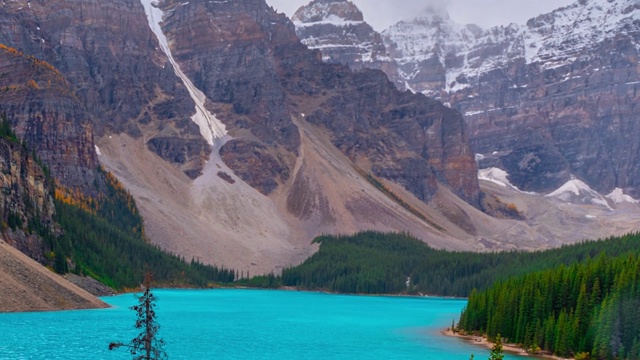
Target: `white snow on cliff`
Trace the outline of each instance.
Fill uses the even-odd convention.
[[[166,55],[173,67],[177,76],[181,79],[195,103],[195,114],[190,118],[200,127],[200,133],[210,145],[213,145],[215,139],[223,138],[227,133],[224,124],[219,120],[205,108],[206,97],[191,81],[181,70],[179,66],[173,57],[166,38],[160,25],[163,19],[164,14],[162,10],[158,8],[158,0],[140,0],[144,8],[151,29],[158,39],[162,50]]]
[[[478,179],[488,181],[496,184],[503,187],[516,188],[514,185],[512,185],[508,179],[508,173],[502,169],[496,168],[489,168],[485,169],[480,169],[478,173]]]
[[[520,190],[517,186],[513,185],[508,179],[509,175],[506,171],[499,168],[492,167],[494,168],[487,168],[478,170],[478,179],[494,183],[494,184],[514,190],[524,194],[537,195],[536,193],[532,192],[528,192]],[[480,154],[476,154],[476,159],[478,160],[483,156]]]

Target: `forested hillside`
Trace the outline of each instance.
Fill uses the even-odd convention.
[[[521,344],[528,349],[543,349],[565,357],[604,359],[640,359],[640,266],[640,258],[637,253],[613,258],[603,254],[594,259],[569,266],[561,265],[551,270],[534,273],[500,282],[483,292],[472,292],[468,305],[461,317],[458,327],[465,331],[485,334],[490,338],[500,335],[511,342]]]
[[[137,286],[143,278],[146,271],[150,271],[158,283],[177,286],[206,286],[216,282],[232,282],[234,278],[234,271],[201,264],[193,260],[189,263],[175,255],[166,253],[145,240],[142,219],[132,197],[120,184],[114,176],[101,169],[98,172],[104,175],[107,190],[96,198],[91,198],[57,188],[55,202],[57,211],[54,219],[63,228],[63,235],[55,240],[49,237],[50,246],[57,259],[66,259],[55,261],[55,270],[60,273],[71,271],[93,277],[107,285],[118,289]]]
[[[636,234],[566,246],[558,249],[535,252],[509,252],[480,254],[468,252],[452,252],[432,249],[420,241],[407,235],[365,232],[352,236],[323,236],[313,240],[320,244],[320,250],[301,265],[283,270],[281,278],[273,276],[254,279],[253,285],[274,286],[292,286],[304,289],[323,290],[347,293],[361,293],[378,294],[382,293],[425,294],[467,297],[473,289],[484,290],[499,280],[505,280],[510,277],[552,268],[561,264],[568,265],[596,257],[603,251],[611,255],[638,253],[640,249],[640,235]]]
[[[0,140],[4,145],[0,160],[7,164],[7,172],[0,197],[0,217],[3,234],[13,239],[9,243],[20,249],[26,246],[26,239],[36,239],[29,242],[28,255],[60,274],[71,272],[92,277],[117,290],[138,286],[147,271],[151,272],[158,283],[162,285],[203,287],[216,283],[234,282],[235,271],[208,265],[166,253],[146,240],[142,218],[139,213],[134,200],[114,176],[100,167],[96,172],[98,176],[94,184],[96,196],[88,196],[78,189],[72,189],[60,185],[33,152],[13,132],[6,115],[2,113],[0,125]],[[26,188],[29,181],[17,181],[30,176],[39,185],[34,187],[42,190],[42,194]],[[13,175],[17,168],[16,159],[21,159],[24,169]],[[25,175],[28,170],[39,168],[36,175]]]

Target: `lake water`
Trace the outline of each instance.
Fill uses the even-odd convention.
[[[442,329],[450,326],[452,319],[457,319],[466,301],[455,299],[353,296],[304,292],[230,289],[226,290],[156,290],[158,322],[161,327],[159,335],[167,342],[165,349],[171,359],[402,359],[467,360],[472,352],[477,360],[488,358],[488,350],[468,344],[461,340],[440,335]],[[107,351],[108,343],[112,341],[127,342],[136,335],[134,327],[135,313],[128,308],[136,303],[135,296],[128,294],[103,299],[114,307],[109,309],[55,312],[0,314],[0,359],[52,359],[132,359],[125,349]],[[506,359],[520,359],[508,355]]]

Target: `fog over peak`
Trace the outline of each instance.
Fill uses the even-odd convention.
[[[372,25],[376,30],[381,31],[401,20],[409,20],[429,12],[448,13],[454,21],[464,24],[472,23],[485,27],[508,24],[513,22],[523,24],[530,18],[553,10],[559,7],[572,3],[577,0],[538,0],[534,2],[527,0],[405,0],[399,6],[397,0],[350,0],[358,6],[363,13],[366,21]],[[308,4],[311,0],[267,0],[275,9],[290,16],[300,7]]]

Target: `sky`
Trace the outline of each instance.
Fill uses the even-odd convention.
[[[363,13],[365,19],[376,31],[381,31],[401,20],[410,19],[415,17],[428,8],[446,9],[455,21],[462,24],[474,23],[483,27],[488,27],[508,24],[512,22],[523,24],[532,17],[548,12],[559,7],[567,5],[577,0],[431,0],[350,0],[358,6]],[[279,12],[283,12],[290,17],[300,6],[307,4],[312,0],[265,0]]]

